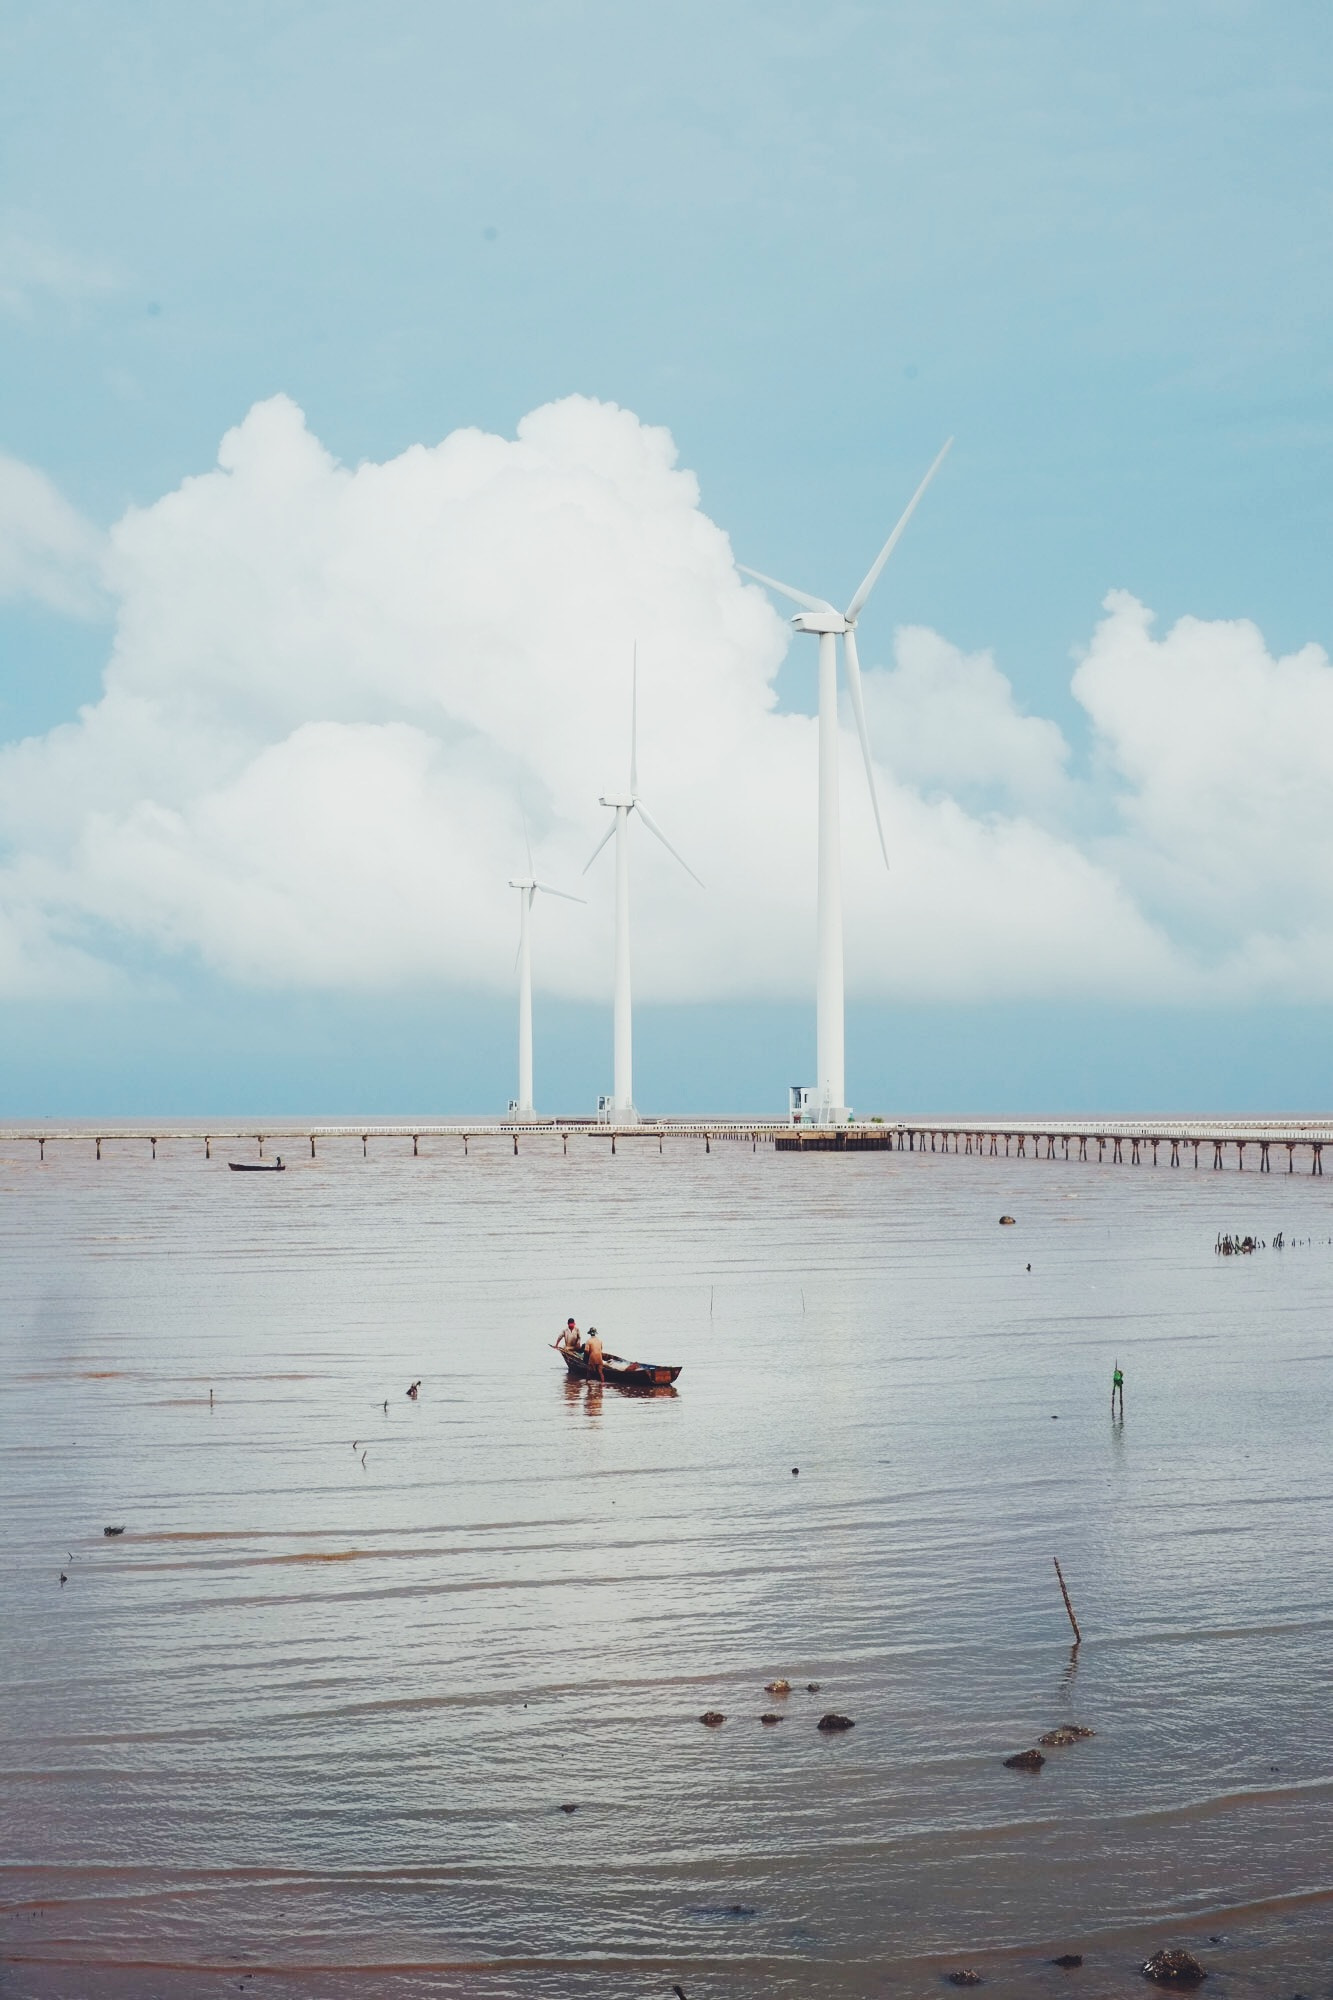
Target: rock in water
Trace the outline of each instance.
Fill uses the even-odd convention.
[[[1014,1226],[1016,1220],[1013,1216],[1006,1214],[1001,1216],[1000,1220],[1000,1226]]]
[[[115,1526],[105,1526],[103,1530],[104,1536],[109,1537],[113,1537],[121,1535],[125,1532],[125,1526],[122,1524]]]
[[[1141,1968],[1144,1975],[1155,1982],[1184,1986],[1195,1986],[1207,1976],[1205,1969],[1191,1953],[1181,1948],[1169,1948],[1158,1952],[1148,1959]]]
[[[839,1732],[849,1730],[855,1726],[853,1719],[835,1712],[828,1712],[821,1717],[817,1724],[817,1730],[828,1733]]]
[[[951,1972],[946,1975],[948,1982],[957,1987],[968,1987],[979,1986],[984,1982],[981,1974],[972,1968],[965,1968]]]
[[[1009,1757],[1003,1760],[1006,1767],[1020,1770],[1035,1771],[1043,1767],[1045,1759],[1039,1750],[1033,1748]]]
[[[1092,1737],[1095,1733],[1092,1729],[1077,1725],[1061,1725],[1049,1731],[1038,1739],[1040,1745],[1047,1748],[1058,1747],[1066,1747],[1078,1741]]]
[[[703,1713],[698,1719],[705,1727],[714,1728],[723,1724],[726,1718],[721,1712],[709,1710]]]
[[[778,1724],[784,1719],[781,1715],[775,1712],[766,1712],[761,1715],[760,1720],[764,1726],[773,1726]]]
[[[563,1814],[570,1815],[577,1811],[577,1804],[573,1803],[564,1803],[559,1807]]]
[[[784,1697],[791,1692],[790,1682],[784,1679],[778,1679],[765,1684],[765,1691],[775,1696]]]
[[[1083,1954],[1073,1953],[1064,1953],[1054,1958],[1050,1963],[1065,1969],[1073,1969],[1083,1966]]]
[[[812,1694],[819,1691],[821,1683],[806,1683],[806,1691]]]

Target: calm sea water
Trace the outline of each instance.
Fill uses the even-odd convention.
[[[1142,1992],[1136,1961],[1161,1943],[1192,1944],[1223,1995],[1327,1994],[1333,1960],[1332,1189],[1316,1178],[907,1155],[794,1158],[744,1146],[557,1144],[441,1141],[329,1148],[280,1177],[236,1176],[193,1145],[47,1150],[0,1144],[2,1930],[4,1996],[223,1995],[665,1996],[678,1983],[690,2000],[941,1992],[945,1972],[974,1966],[997,1994]],[[625,1354],[684,1363],[678,1395],[643,1400],[570,1386],[547,1344],[570,1312]],[[1029,1777],[1001,1762],[1065,1720],[1097,1731]],[[1213,1253],[1219,1227],[1306,1240],[1234,1260]],[[1086,1636],[1074,1655],[1051,1558],[1060,1557]],[[1114,1362],[1127,1374],[1124,1425],[1107,1413]],[[842,1736],[815,1730],[828,1708],[856,1719]],[[1086,1955],[1081,1974],[1046,1965],[1066,1950]]]

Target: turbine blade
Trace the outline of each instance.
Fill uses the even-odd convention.
[[[652,818],[641,799],[635,797],[634,804],[647,828],[696,882],[701,888],[705,885],[684,860]]]
[[[638,780],[637,775],[637,640],[633,649],[632,676],[631,736],[630,771],[630,794],[632,798],[637,791]]]
[[[867,601],[881,573],[917,506],[955,440],[951,436],[946,442],[917,488],[909,503],[844,614],[849,622],[854,622]]]
[[[586,899],[559,889],[540,881],[536,881],[533,886],[538,891],[556,896],[566,900],[571,900],[581,904],[586,904]]]
[[[886,870],[890,865],[881,817],[864,705],[858,655],[853,630],[849,627],[844,635],[844,651],[848,690],[861,744],[872,805]]]
[[[616,830],[616,820],[613,816],[611,823],[602,839],[600,840],[581,873],[586,874],[603,849],[613,836]]]
[[[745,565],[737,565],[741,572],[791,600],[806,609],[813,611],[834,611],[835,607],[825,600],[808,595]]]

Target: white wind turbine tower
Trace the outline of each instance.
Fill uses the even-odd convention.
[[[855,632],[857,621],[904,529],[951,446],[951,437],[940,451],[844,613],[829,603],[741,565],[743,572],[803,607],[792,622],[796,630],[819,637],[817,952],[817,1082],[813,1095],[819,1124],[841,1124],[851,1116],[846,1104],[844,1041],[844,971],[838,771],[838,736],[837,635],[842,634],[847,687],[860,739],[881,848],[888,866],[863,701]]]
[[[629,910],[629,818],[636,810],[644,824],[701,888],[702,882],[674,848],[652,818],[638,791],[637,756],[637,648],[633,668],[629,784],[626,793],[603,796],[599,803],[614,810],[614,820],[585,865],[584,875],[614,834],[616,841],[616,886],[613,1091],[611,1111],[618,1120],[631,1121],[635,1118],[632,1077],[632,1021]]]
[[[510,880],[509,887],[520,891],[520,923],[517,965],[519,981],[518,1034],[518,1098],[509,1106],[511,1118],[526,1118],[534,1116],[533,1087],[531,921],[531,912],[536,893],[541,892],[581,903],[586,900],[536,880],[534,875],[530,842],[525,818],[524,829],[528,863],[527,877]]]

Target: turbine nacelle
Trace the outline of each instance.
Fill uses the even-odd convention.
[[[790,621],[798,632],[818,635],[829,634],[842,635],[852,628],[853,622],[832,608],[802,611]]]
[[[623,795],[607,795],[599,797],[599,802],[602,806],[614,809],[632,810],[637,802],[636,798],[628,793]]]

